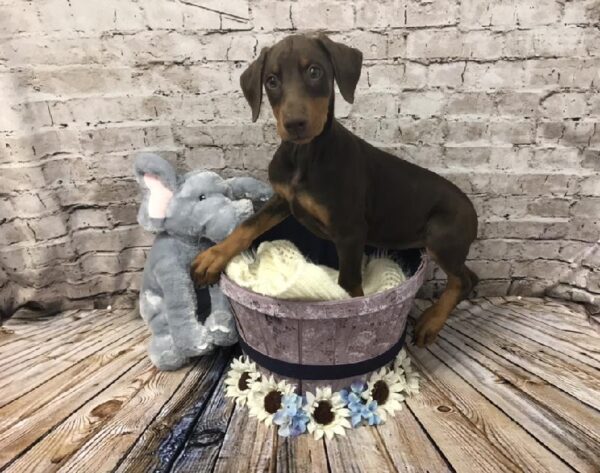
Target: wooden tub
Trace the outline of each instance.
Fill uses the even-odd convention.
[[[408,274],[405,282],[397,287],[374,295],[346,300],[314,302],[283,300],[258,294],[241,287],[223,274],[221,278],[221,288],[231,303],[239,332],[242,349],[265,373],[272,373],[277,378],[284,378],[297,385],[299,392],[314,391],[316,387],[329,385],[335,390],[349,386],[352,381],[367,378],[370,373],[394,359],[404,342],[407,318],[417,293],[424,281],[428,259],[424,252],[418,252],[417,259],[409,268],[401,256],[397,258]],[[401,251],[393,255],[402,255]]]

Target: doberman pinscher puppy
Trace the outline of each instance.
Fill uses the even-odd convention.
[[[430,343],[436,336],[457,303],[468,295],[477,282],[477,276],[464,264],[469,249],[477,234],[477,215],[468,197],[452,183],[436,174],[376,148],[347,130],[334,118],[334,79],[345,101],[353,103],[355,89],[361,73],[362,53],[358,50],[333,41],[324,35],[312,37],[293,34],[270,48],[263,48],[259,57],[241,74],[241,87],[252,110],[253,122],[258,119],[264,86],[276,120],[277,131],[282,140],[269,166],[269,178],[275,194],[260,211],[236,228],[227,239],[196,257],[192,267],[195,280],[200,284],[214,283],[230,259],[250,246],[255,238],[291,214],[316,235],[334,241],[340,262],[339,284],[353,296],[362,296],[361,262],[365,244],[388,249],[424,248],[448,276],[447,286],[436,303],[421,315],[415,329],[415,341],[420,346]]]

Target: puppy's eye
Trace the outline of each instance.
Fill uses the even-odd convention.
[[[206,198],[207,197],[203,194],[201,194],[200,196],[199,194],[198,200],[201,201],[205,200]]]
[[[315,65],[311,65],[308,69],[308,74],[311,80],[317,80],[321,78],[323,73],[322,69],[319,66]]]
[[[276,89],[279,85],[280,83],[278,78],[274,75],[269,75],[266,80],[265,84],[267,88],[272,89]]]

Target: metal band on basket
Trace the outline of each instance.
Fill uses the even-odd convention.
[[[347,378],[363,375],[376,370],[380,368],[393,360],[403,347],[406,336],[406,328],[402,334],[399,340],[386,351],[375,357],[355,363],[334,365],[324,365],[302,364],[292,363],[273,358],[257,351],[246,343],[240,338],[239,342],[242,349],[246,355],[260,366],[274,373],[285,377],[306,380],[331,380]]]

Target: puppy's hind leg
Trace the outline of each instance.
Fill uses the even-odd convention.
[[[465,265],[466,270],[468,274],[470,284],[464,288],[463,292],[461,295],[460,301],[466,299],[473,290],[478,283],[479,282],[479,278],[476,273],[469,268]]]
[[[444,231],[449,227],[439,226],[432,226],[434,230],[426,243],[428,253],[447,275],[447,284],[438,301],[422,313],[417,322],[415,329],[415,341],[418,346],[424,346],[433,342],[452,311],[458,303],[469,295],[478,280],[477,275],[464,264],[472,241],[466,240],[453,232]]]
[[[415,343],[421,347],[432,343],[444,325],[448,317],[471,285],[469,277],[464,266],[465,270],[458,271],[458,274],[447,273],[448,280],[445,288],[437,302],[424,311],[420,316],[415,327]]]

